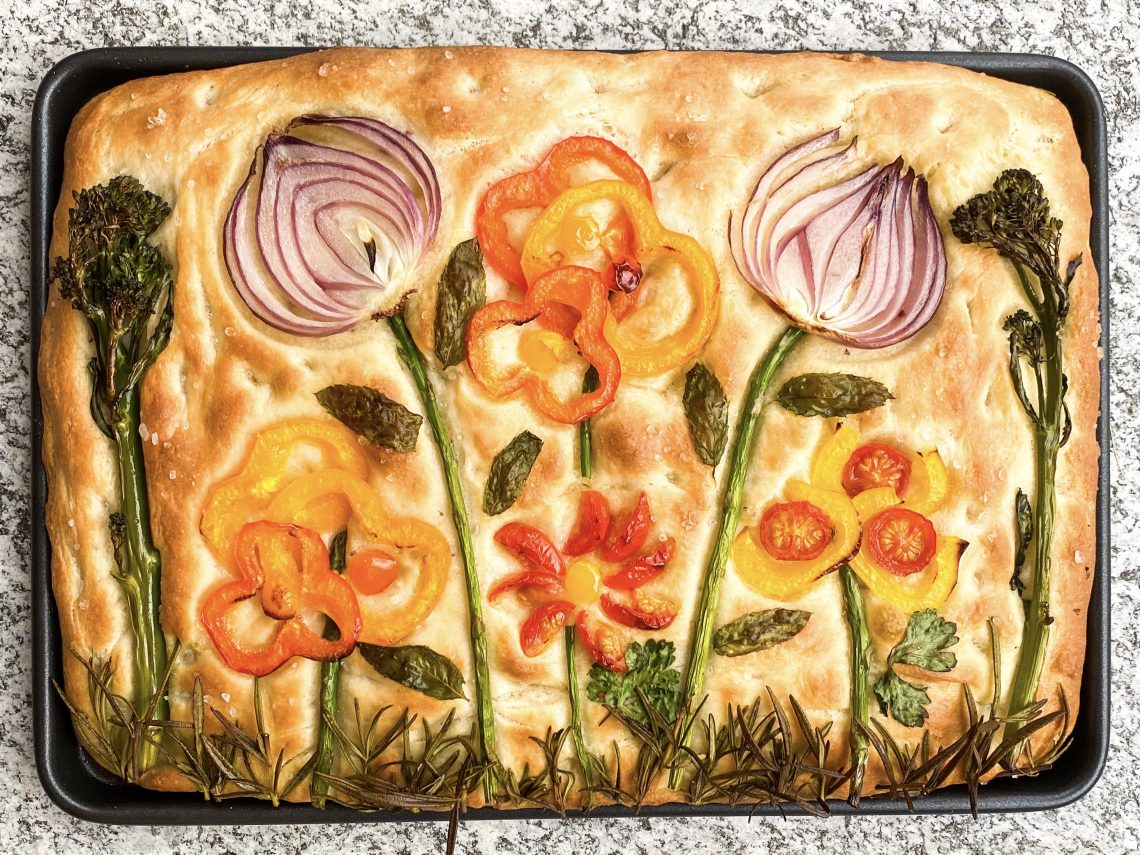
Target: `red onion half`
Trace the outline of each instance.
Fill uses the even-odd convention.
[[[377,120],[353,117],[302,116],[266,140],[248,178],[236,194],[224,226],[224,257],[231,277],[240,295],[258,317],[278,329],[303,335],[324,336],[348,329],[375,312],[378,306],[395,304],[402,284],[436,234],[442,202],[436,173],[428,157],[408,136]]]
[[[742,216],[730,224],[730,244],[741,276],[800,327],[858,347],[875,348],[896,344],[914,335],[930,321],[941,302],[946,282],[946,257],[942,238],[929,202],[926,180],[898,161],[857,171],[854,141],[843,147],[837,129],[790,149],[770,165],[762,175]]]

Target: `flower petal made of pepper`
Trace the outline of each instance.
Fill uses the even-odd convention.
[[[704,345],[715,326],[718,308],[719,277],[712,257],[699,242],[688,236],[666,229],[661,223],[651,203],[635,186],[620,181],[602,180],[567,189],[545,209],[528,232],[522,255],[522,269],[531,283],[558,267],[559,262],[550,249],[550,237],[557,233],[564,221],[583,205],[603,201],[618,205],[632,224],[635,237],[634,255],[644,271],[652,258],[668,255],[679,262],[685,272],[691,298],[684,325],[663,337],[648,340],[642,335],[623,334],[622,325],[612,312],[607,314],[605,335],[619,355],[623,370],[634,376],[650,376],[678,368],[690,360]],[[652,276],[645,276],[637,292],[652,286]],[[622,312],[627,318],[634,313]]]
[[[245,523],[260,516],[272,497],[292,475],[288,470],[289,459],[300,446],[315,448],[319,456],[314,462],[315,469],[333,468],[344,469],[362,478],[367,476],[369,467],[367,457],[353,433],[333,420],[298,418],[279,422],[258,432],[243,463],[235,474],[215,485],[206,501],[200,524],[200,530],[217,558],[226,566],[232,566],[232,543],[237,533]],[[336,507],[326,510],[335,514]]]
[[[622,371],[618,356],[603,333],[607,313],[606,290],[597,273],[586,268],[565,267],[555,269],[535,283],[521,303],[505,300],[488,304],[474,314],[468,327],[468,363],[476,380],[494,397],[505,398],[519,391],[525,391],[536,410],[553,420],[569,424],[580,422],[594,415],[614,400]],[[491,349],[490,335],[507,324],[521,325],[539,318],[552,309],[567,306],[576,309],[580,316],[570,335],[580,354],[599,374],[597,389],[564,402],[555,394],[547,379],[526,365],[517,365],[501,370]]]
[[[968,544],[956,537],[938,536],[935,556],[924,571],[911,577],[899,578],[877,564],[866,550],[862,549],[849,563],[851,568],[872,593],[896,606],[906,614],[929,608],[937,609],[947,601],[957,582],[960,559]]]
[[[268,675],[296,655],[324,662],[341,659],[352,651],[361,632],[361,616],[356,597],[349,583],[330,569],[328,552],[319,535],[305,527],[260,521],[244,525],[234,541],[235,564],[242,578],[226,583],[213,591],[202,604],[199,617],[223,660],[232,670],[256,676]],[[233,622],[235,605],[260,593],[264,612],[281,623],[270,640],[258,647],[246,646],[240,640],[241,628]],[[331,641],[309,627],[300,615],[302,609],[323,613],[337,625],[339,638]]]
[[[860,523],[855,507],[845,493],[820,489],[816,486],[793,480],[789,482],[786,491],[790,500],[810,502],[825,512],[833,526],[832,540],[817,558],[801,561],[776,559],[767,553],[753,532],[746,528],[735,539],[731,552],[733,563],[740,578],[756,592],[771,599],[790,600],[801,596],[818,578],[835,569],[855,553],[860,540]]]
[[[643,170],[629,154],[610,141],[593,136],[576,136],[565,139],[554,146],[533,170],[513,174],[491,186],[480,201],[476,216],[476,235],[487,262],[513,285],[525,289],[529,286],[520,264],[519,255],[510,245],[505,217],[513,211],[530,208],[545,208],[559,193],[573,185],[577,170],[588,162],[598,161],[621,180],[631,183],[647,198],[651,198],[650,183]]]
[[[342,496],[351,508],[351,514],[365,530],[370,542],[412,552],[418,557],[420,567],[410,597],[398,605],[393,605],[386,593],[369,596],[357,591],[363,623],[360,640],[370,644],[392,645],[407,636],[431,614],[442,596],[451,562],[451,547],[438,529],[418,519],[390,514],[371,485],[354,474],[341,470],[324,470],[303,476],[288,484],[275,498],[266,511],[267,519],[306,525],[311,522],[314,508],[318,513],[329,496]]]

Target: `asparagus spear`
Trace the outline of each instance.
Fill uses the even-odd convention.
[[[147,240],[169,215],[170,207],[131,176],[117,176],[107,183],[76,192],[69,216],[69,245],[67,255],[54,260],[51,271],[53,281],[59,279],[61,295],[86,317],[95,348],[88,370],[93,384],[89,410],[97,426],[114,443],[119,479],[119,507],[108,519],[117,567],[113,574],[121,584],[128,603],[134,644],[133,705],[140,716],[153,707],[153,720],[166,720],[170,712],[161,681],[167,665],[167,648],[160,621],[161,558],[151,534],[147,486],[140,434],[139,388],[144,375],[168,343],[173,322],[172,269],[159,248]],[[141,741],[138,769],[144,772],[156,759],[157,749],[150,739]]]
[[[856,808],[859,804],[868,754],[868,741],[866,733],[869,722],[869,663],[871,643],[866,614],[858,581],[853,571],[845,564],[839,569],[851,647],[851,722],[849,739],[851,747],[852,769],[849,800]]]

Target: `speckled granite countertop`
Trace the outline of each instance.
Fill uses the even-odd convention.
[[[299,0],[289,3],[232,0],[88,3],[31,0],[0,7],[0,426],[0,628],[7,640],[0,648],[0,844],[5,851],[78,855],[92,850],[166,855],[176,853],[244,855],[248,853],[440,852],[445,836],[444,824],[251,828],[105,828],[71,819],[47,800],[33,764],[30,699],[28,491],[30,475],[28,281],[28,144],[34,90],[49,67],[73,51],[105,45],[348,44],[398,45],[492,43],[539,47],[861,49],[1025,51],[1052,54],[1082,65],[1101,90],[1108,113],[1112,196],[1113,664],[1113,733],[1108,771],[1089,796],[1069,808],[1042,814],[970,818],[868,818],[818,820],[664,819],[471,823],[461,830],[459,853],[585,852],[592,853],[766,852],[1017,853],[1114,853],[1140,850],[1140,675],[1140,520],[1140,467],[1132,450],[1140,443],[1140,410],[1132,393],[1140,380],[1140,8],[1135,0],[1034,3],[914,0],[788,0],[748,3],[731,0],[691,0],[658,4],[565,0],[552,15],[545,0],[464,0],[396,3]]]

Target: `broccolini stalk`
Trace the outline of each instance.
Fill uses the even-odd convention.
[[[334,753],[335,737],[331,724],[336,719],[341,660],[322,662],[320,676],[320,686],[318,732],[315,763],[311,780],[311,802],[314,807],[325,808],[329,786],[326,776],[331,772]],[[344,571],[346,564],[347,531],[342,531],[333,538],[329,551],[330,568],[340,574]],[[328,619],[324,633],[326,638],[338,633],[334,622]]]
[[[97,426],[115,444],[119,483],[119,509],[111,514],[109,523],[117,567],[115,572],[128,602],[134,647],[133,706],[140,715],[153,706],[153,720],[166,720],[170,712],[161,683],[167,664],[166,641],[160,624],[160,587],[161,559],[151,534],[147,484],[140,435],[139,387],[144,375],[168,343],[173,321],[172,269],[159,248],[147,240],[171,212],[168,205],[131,176],[118,176],[107,183],[76,192],[69,216],[69,244],[67,256],[56,258],[51,268],[52,280],[59,279],[61,295],[86,317],[96,351],[88,366],[92,384],[90,411]],[[150,739],[141,741],[138,769],[145,772],[157,758],[157,748]]]
[[[459,471],[459,464],[445,419],[441,411],[422,356],[408,328],[402,312],[387,318],[397,341],[399,354],[409,371],[418,390],[440,457],[462,559],[469,614],[469,630],[473,654],[479,744],[483,761],[490,764],[497,763],[495,722],[492,701],[487,639],[482,610],[481,594],[469,521]],[[484,776],[484,793],[488,802],[494,799],[494,770]]]
[[[1063,370],[1063,331],[1069,304],[1069,287],[1082,259],[1077,255],[1062,272],[1058,255],[1063,222],[1050,216],[1049,203],[1039,179],[1025,169],[1005,170],[996,180],[991,191],[977,195],[955,210],[950,226],[958,240],[992,248],[1011,263],[1031,310],[1020,309],[1005,319],[1004,329],[1009,335],[1009,367],[1014,389],[1033,427],[1035,444],[1035,489],[1032,520],[1033,559],[1030,584],[1025,596],[1026,618],[1008,714],[1013,719],[1036,700],[1050,629],[1050,567],[1056,503],[1055,478],[1059,451],[1068,438],[1072,425],[1064,399],[1068,382]]]
[[[576,631],[573,625],[565,627],[564,631],[566,675],[571,716],[571,734],[577,759],[583,774],[584,787],[588,806],[590,798],[590,791],[594,784],[590,757],[585,740],[581,711],[581,699],[576,664]]]
[[[806,334],[802,329],[791,327],[784,331],[755,367],[748,384],[731,450],[727,478],[722,497],[719,524],[705,571],[681,692],[679,709],[685,717],[691,716],[702,688],[709,655],[720,591],[733,541],[738,531],[746,477],[755,446],[764,396],[775,374],[787,356]],[[680,784],[681,766],[675,766],[670,774],[669,785],[675,788]],[[681,731],[685,743],[693,728],[682,726]]]
[[[852,769],[849,800],[856,808],[860,801],[868,753],[868,742],[866,730],[869,724],[869,663],[871,643],[866,614],[858,581],[853,571],[845,564],[839,570],[851,647],[851,720],[849,737],[851,748]]]

